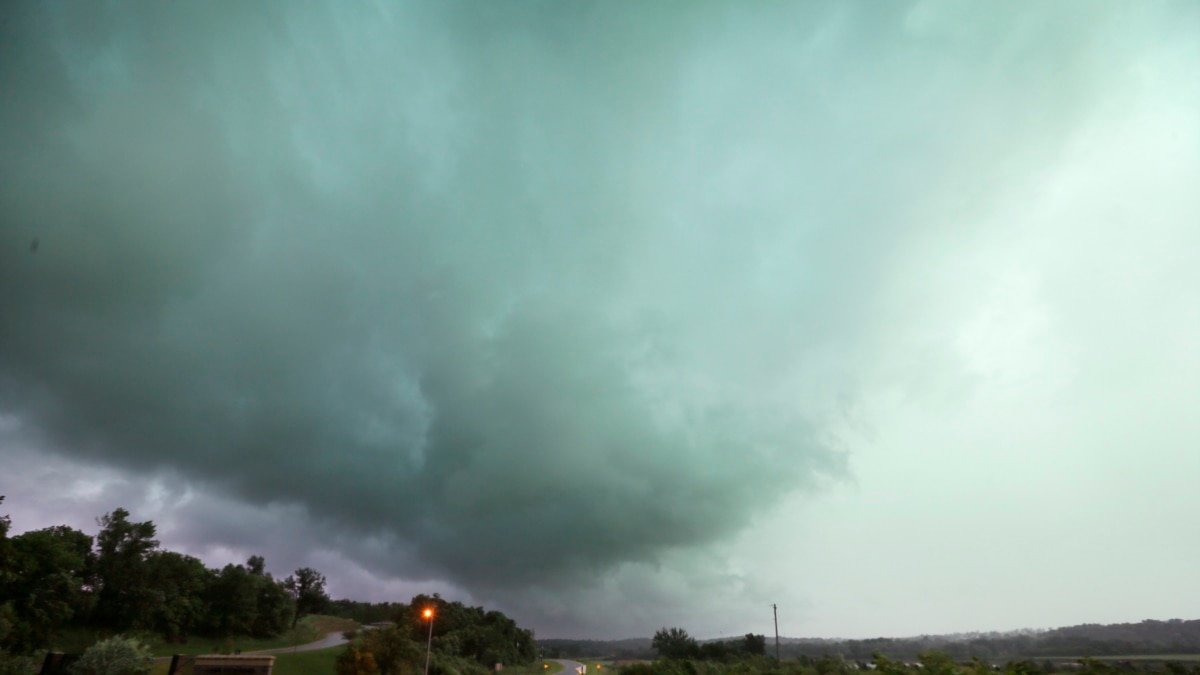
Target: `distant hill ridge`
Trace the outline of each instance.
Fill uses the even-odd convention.
[[[922,651],[935,649],[963,659],[975,656],[987,659],[1064,656],[1111,656],[1131,654],[1200,654],[1200,620],[1171,619],[1166,621],[1146,620],[1136,623],[1106,624],[1086,624],[1050,629],[1022,629],[1000,632],[970,632],[897,638],[841,639],[780,637],[781,656],[788,658],[807,656],[839,655],[849,659],[868,660],[876,651],[894,658],[913,658]],[[624,658],[654,658],[650,638],[630,638],[612,641],[556,639],[538,641],[546,655]],[[773,637],[768,637],[768,652],[773,647]],[[736,636],[719,640],[737,640],[742,636]]]

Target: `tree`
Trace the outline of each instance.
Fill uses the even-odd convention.
[[[403,672],[406,664],[415,666],[423,657],[423,649],[398,626],[393,626],[363,632],[357,645],[353,644],[347,649],[357,648],[369,654],[381,675]]]
[[[749,633],[744,636],[742,648],[745,653],[753,655],[765,655],[765,635],[757,635]]]
[[[924,672],[928,675],[955,675],[958,669],[956,663],[950,656],[943,652],[935,650],[929,650],[919,653],[918,658]]]
[[[196,558],[170,551],[155,551],[146,557],[143,583],[149,592],[140,627],[155,631],[169,641],[183,641],[187,635],[201,627],[209,611],[206,595],[215,575]]]
[[[16,577],[16,568],[11,551],[11,543],[8,539],[7,534],[11,526],[11,518],[6,514],[0,516],[0,660],[7,660],[3,653],[3,646],[7,645],[9,636],[16,624],[15,610],[12,605],[11,599],[15,594],[13,587],[13,582]],[[0,494],[0,505],[4,500],[4,496]]]
[[[149,648],[135,639],[118,636],[113,637],[96,643],[87,649],[80,658],[70,669],[76,675],[143,675],[151,672],[153,661]]]
[[[285,588],[291,592],[296,602],[296,607],[293,623],[293,627],[301,616],[320,612],[331,602],[325,591],[326,578],[314,569],[307,567],[298,569],[284,581]]]
[[[270,574],[255,575],[251,569],[251,574],[255,581],[257,589],[256,617],[252,626],[251,634],[256,637],[268,637],[280,634],[292,624],[296,613],[296,604],[292,597],[280,582],[275,581]]]
[[[372,653],[358,644],[351,643],[337,658],[335,663],[336,675],[376,675],[379,671]]]
[[[216,636],[225,637],[250,634],[253,630],[257,619],[257,577],[253,576],[243,566],[228,564],[214,578],[208,589],[209,614],[206,622],[208,630]]]
[[[895,661],[889,658],[881,652],[874,653],[872,661],[875,666],[875,671],[883,675],[907,675],[907,670],[902,662]]]
[[[692,657],[699,653],[699,646],[695,639],[691,638],[685,630],[674,627],[670,628],[662,627],[654,636],[651,645],[661,658],[676,659],[682,659]]]
[[[22,534],[8,541],[7,560],[10,567],[8,582],[0,593],[0,600],[9,606],[13,619],[3,643],[21,653],[46,646],[59,628],[75,616],[77,608],[86,607],[88,597],[84,591],[86,569],[91,553],[92,538],[67,526],[57,526]]]
[[[144,576],[146,558],[158,547],[158,541],[154,539],[156,529],[152,521],[129,522],[129,512],[123,508],[118,508],[97,520],[101,530],[97,536],[96,579],[99,586],[96,613],[100,623],[118,630],[152,623],[149,615],[153,610],[153,598],[142,582]]]
[[[402,608],[397,618],[399,624],[406,629],[410,639],[420,644],[424,643],[429,626],[421,613],[427,608],[433,608],[435,618],[432,631],[434,652],[449,657],[441,662],[446,668],[458,668],[451,657],[468,660],[489,669],[496,663],[510,665],[531,664],[538,656],[538,646],[531,631],[520,628],[511,618],[498,611],[486,611],[481,607],[468,607],[459,602],[448,602],[436,594],[429,596],[421,594],[413,597],[408,605]]]

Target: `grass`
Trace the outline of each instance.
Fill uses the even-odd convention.
[[[336,658],[345,647],[339,646],[317,651],[275,654],[273,675],[334,675]],[[532,666],[507,667],[502,671],[503,675],[554,675],[562,670],[561,664],[545,661],[551,668],[543,669],[540,662]],[[152,675],[167,675],[169,659],[155,664]]]
[[[335,660],[345,647],[339,646],[322,650],[315,651],[277,654],[273,671],[273,675],[332,675],[335,671]]]
[[[597,670],[597,666],[600,666],[600,672],[611,669],[615,670],[619,665],[608,657],[588,656],[570,656],[562,658],[569,660],[576,661],[587,666],[588,671],[588,675],[592,675]]]
[[[335,663],[338,655],[344,647],[338,646],[316,651],[279,653],[274,655],[275,659],[272,671],[273,675],[333,675],[335,671]],[[170,659],[163,659],[155,662],[151,675],[168,675]],[[185,669],[185,673],[191,672]]]
[[[529,666],[505,666],[501,675],[554,675],[563,669],[562,664],[553,661],[543,660]]]
[[[300,620],[295,627],[274,638],[258,639],[246,636],[227,639],[210,638],[195,636],[185,643],[166,643],[159,636],[151,634],[134,634],[149,646],[154,656],[169,656],[175,654],[185,654],[234,653],[286,647],[312,642],[331,632],[339,632],[357,627],[357,623],[352,620],[322,615],[309,615]],[[95,642],[110,635],[94,630],[77,628],[64,631],[54,642],[52,650],[78,654]]]

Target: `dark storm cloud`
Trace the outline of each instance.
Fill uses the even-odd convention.
[[[843,471],[841,454],[822,422],[855,394],[847,366],[912,196],[928,182],[967,188],[960,173],[994,151],[993,139],[1044,135],[1047,154],[1089,89],[1074,48],[1088,33],[1070,31],[1033,61],[992,36],[1000,11],[960,19],[950,31],[928,13],[829,6],[745,11],[739,6],[495,5],[16,5],[5,9],[0,213],[0,403],[44,449],[139,470],[169,469],[253,503],[299,503],[328,530],[383,538],[398,575],[443,577],[476,591],[566,581],[725,537],[791,492]],[[1046,21],[1007,20],[1040,44],[1072,17],[1066,10]],[[1040,115],[1005,115],[991,105],[1016,93],[1038,96]],[[929,40],[945,42],[958,59],[930,57]],[[1021,80],[1046,68],[1067,74],[1060,80]]]
[[[5,83],[19,103],[5,111],[3,403],[49,448],[135,468],[173,468],[252,501],[295,501],[344,530],[392,534],[411,554],[399,572],[444,574],[468,584],[506,586],[652,557],[664,547],[701,543],[731,532],[780,495],[838,467],[837,455],[816,439],[801,410],[778,391],[782,330],[804,342],[804,320],[763,331],[758,320],[797,300],[757,270],[758,254],[734,211],[716,215],[712,228],[646,210],[671,205],[629,183],[645,159],[626,149],[661,130],[668,86],[688,45],[661,42],[653,27],[573,9],[543,20],[538,13],[422,17],[317,6],[290,10],[136,7],[17,7],[9,15]],[[618,24],[588,39],[598,51],[565,38],[594,18]],[[562,542],[574,553],[548,560],[541,550]]]

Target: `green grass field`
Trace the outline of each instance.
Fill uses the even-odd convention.
[[[317,651],[276,654],[274,666],[272,671],[273,675],[333,675],[335,671],[335,662],[338,655],[344,647],[340,646]],[[151,675],[167,675],[170,664],[170,660],[163,660],[155,663]]]
[[[517,666],[505,667],[501,674],[505,675],[554,675],[562,670],[562,665],[552,661],[545,660],[536,662],[533,666]]]
[[[335,671],[335,660],[345,647],[340,646],[317,651],[277,654],[273,675],[333,675]]]
[[[148,645],[155,656],[169,656],[175,654],[235,653],[277,648],[309,643],[319,639],[329,632],[337,632],[357,627],[357,623],[352,620],[320,615],[311,615],[303,618],[294,628],[275,638],[261,639],[240,637],[224,640],[212,638],[194,637],[185,643],[167,643],[154,634],[133,634]],[[52,651],[75,653],[84,651],[88,646],[110,635],[87,629],[71,629],[62,633],[53,643]]]
[[[276,658],[272,675],[333,675],[335,671],[335,662],[344,647],[338,646],[318,651],[274,654]],[[563,670],[561,664],[550,661],[543,661],[532,666],[506,667],[503,672],[504,675],[555,675]],[[169,660],[163,660],[155,663],[152,675],[167,675],[169,667]],[[594,664],[589,663],[589,672],[593,672]],[[547,664],[549,668],[542,668],[543,663]]]

